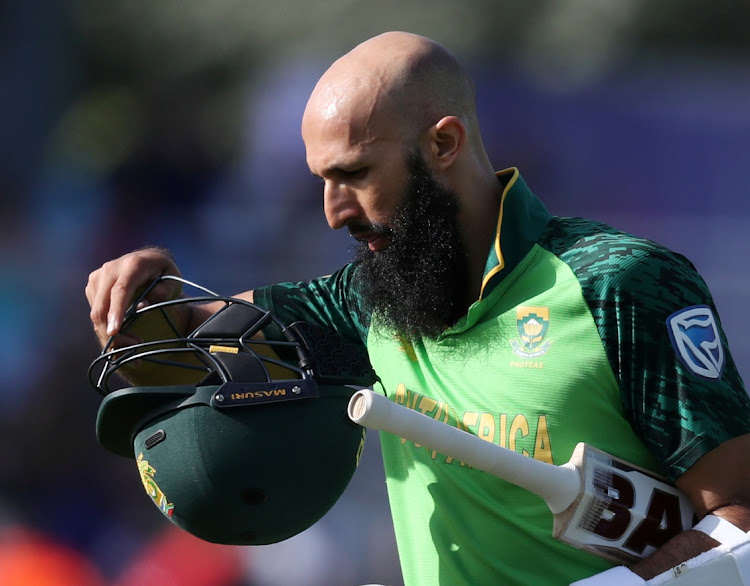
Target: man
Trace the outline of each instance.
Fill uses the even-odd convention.
[[[270,309],[285,322],[300,319],[316,322],[365,347],[388,397],[496,443],[555,464],[567,462],[576,443],[582,440],[637,464],[662,471],[690,498],[699,517],[711,513],[746,531],[750,529],[750,401],[730,355],[708,289],[687,260],[657,245],[586,220],[552,217],[530,191],[515,168],[496,174],[485,152],[476,115],[473,83],[451,54],[433,40],[394,31],[366,41],[335,62],[314,87],[301,123],[309,168],[323,183],[325,214],[331,229],[347,228],[361,244],[355,261],[332,275],[312,282],[271,286],[238,295]],[[384,464],[403,573],[407,584],[566,584],[606,570],[611,564],[551,539],[551,515],[541,499],[427,449],[383,435]],[[162,274],[180,274],[166,251],[147,249],[128,254],[91,273],[87,289],[93,325],[101,343],[118,333],[126,308],[137,290]],[[647,579],[719,544],[706,533],[688,530],[630,569]],[[691,315],[706,327],[710,350],[690,352],[681,341],[679,325]],[[214,308],[205,305],[177,318],[187,330],[203,322]],[[158,373],[133,372],[134,380],[153,381]],[[180,294],[164,285],[153,300]]]

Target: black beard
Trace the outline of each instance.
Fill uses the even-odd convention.
[[[458,224],[459,201],[455,193],[443,187],[427,167],[420,153],[411,153],[407,159],[409,178],[404,200],[395,213],[391,231],[380,228],[380,232],[391,238],[390,246],[383,251],[372,252],[365,241],[358,246],[355,259],[360,264],[359,277],[366,308],[377,314],[378,324],[408,338],[427,337],[435,338],[448,327],[453,325],[466,312],[466,290],[468,279],[468,263]]]

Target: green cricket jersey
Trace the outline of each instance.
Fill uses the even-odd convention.
[[[337,331],[339,335],[365,347],[385,394],[392,400],[527,456],[559,465],[568,461],[577,442],[584,441],[631,462],[662,473],[674,480],[700,457],[726,439],[750,432],[750,402],[731,356],[708,289],[687,259],[654,243],[588,220],[552,217],[525,184],[515,168],[497,174],[504,188],[494,245],[488,256],[481,294],[462,319],[436,339],[406,340],[378,326],[378,316],[366,313],[357,292],[357,265],[351,264],[332,275],[311,282],[282,284],[255,290],[255,300],[286,322],[306,320]],[[404,578],[407,585],[566,584],[606,569],[611,564],[552,538],[552,515],[544,502],[529,492],[428,449],[383,433],[381,439],[389,497]]]

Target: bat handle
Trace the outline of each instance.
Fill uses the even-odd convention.
[[[386,432],[425,446],[517,485],[543,498],[553,513],[557,514],[568,508],[575,500],[581,489],[581,480],[578,472],[574,466],[557,466],[534,459],[479,438],[469,433],[398,404],[368,389],[362,389],[351,397],[348,407],[348,416],[356,423],[365,427]]]

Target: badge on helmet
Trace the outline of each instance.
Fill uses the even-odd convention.
[[[317,522],[343,494],[358,464],[366,432],[346,415],[349,398],[359,388],[373,384],[376,379],[365,353],[331,331],[303,322],[285,325],[267,311],[242,300],[221,296],[177,277],[163,277],[200,289],[205,295],[164,302],[137,308],[155,282],[128,311],[121,333],[125,333],[141,320],[158,318],[171,324],[169,314],[181,304],[221,301],[223,305],[208,321],[186,336],[173,327],[174,338],[113,349],[108,345],[89,367],[89,380],[104,396],[97,415],[96,431],[99,444],[116,454],[135,459],[146,492],[167,518],[193,535],[210,542],[239,545],[273,544],[298,534]],[[144,361],[171,374],[182,384],[115,388],[115,380],[135,361]]]

